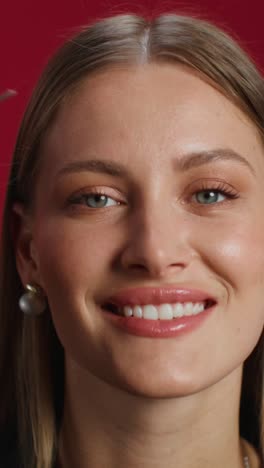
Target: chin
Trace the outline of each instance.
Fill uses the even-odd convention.
[[[188,381],[183,379],[176,381],[169,381],[158,379],[135,379],[123,378],[119,377],[115,379],[107,380],[107,383],[119,390],[138,397],[156,399],[164,399],[185,397],[199,392],[206,388],[211,384],[207,384],[202,385],[201,382],[194,382],[193,379]]]

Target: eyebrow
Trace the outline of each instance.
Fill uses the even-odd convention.
[[[197,167],[217,161],[234,161],[243,165],[249,169],[255,176],[255,170],[248,161],[248,160],[235,151],[231,149],[227,148],[220,148],[218,149],[210,150],[208,151],[194,152],[184,155],[180,158],[174,159],[174,169],[182,171],[186,171],[191,169]]]
[[[233,150],[226,148],[221,148],[208,151],[191,152],[173,160],[173,167],[175,171],[185,172],[191,169],[199,167],[217,161],[234,161],[245,166],[255,175],[255,171],[249,162],[242,156]],[[129,177],[129,172],[123,164],[112,161],[101,159],[90,159],[88,160],[74,161],[66,165],[58,172],[57,177],[60,177],[67,174],[71,174],[75,172],[85,172],[102,173],[117,177]]]

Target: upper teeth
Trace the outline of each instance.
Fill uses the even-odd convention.
[[[123,315],[127,317],[133,316],[135,317],[153,320],[166,320],[175,318],[185,316],[195,315],[201,312],[205,309],[205,303],[196,303],[188,302],[186,303],[164,304],[154,306],[150,304],[142,306],[138,305],[134,306],[124,306],[119,309],[119,314]]]

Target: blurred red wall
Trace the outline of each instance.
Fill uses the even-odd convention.
[[[0,220],[1,220],[4,198],[9,167],[16,136],[21,118],[32,89],[48,58],[57,47],[80,26],[103,16],[129,11],[147,14],[160,13],[166,11],[176,11],[182,13],[196,13],[216,22],[219,26],[223,26],[239,37],[243,46],[249,51],[257,63],[264,69],[264,39],[263,22],[264,4],[263,0],[203,0],[186,2],[174,0],[167,1],[149,0],[122,2],[116,2],[112,0],[97,1],[81,0],[46,0],[42,2],[35,0],[26,0],[14,2],[2,0],[0,12],[0,55],[1,59],[0,74],[0,93],[7,88],[15,88],[18,92],[17,96],[0,104]]]

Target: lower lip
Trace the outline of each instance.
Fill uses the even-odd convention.
[[[160,338],[165,338],[176,337],[193,331],[203,324],[203,323],[211,314],[215,307],[215,305],[206,309],[202,312],[196,315],[190,316],[186,316],[169,320],[151,320],[133,317],[127,317],[116,315],[109,311],[102,309],[105,317],[115,326],[129,334],[143,337]]]

